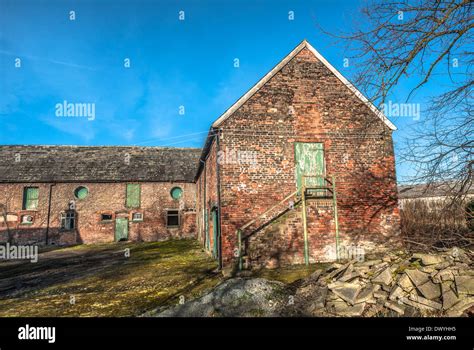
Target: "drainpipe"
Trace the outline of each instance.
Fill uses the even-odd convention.
[[[50,184],[49,191],[48,205],[47,224],[45,239],[45,244],[48,245],[49,237],[50,220],[51,212],[52,191],[54,185],[56,184]]]
[[[203,171],[202,169],[203,175],[202,173],[203,179],[203,183],[201,187],[202,195],[202,208],[205,214],[206,210],[207,210],[206,205],[206,162],[201,159],[200,160],[200,161],[203,165]],[[202,220],[203,224],[202,229],[203,227],[203,246],[206,251],[207,240],[206,223],[206,216],[204,213]],[[203,213],[199,213],[200,216]]]
[[[219,269],[222,269],[223,265],[222,258],[222,248],[221,225],[221,200],[220,181],[218,156],[220,149],[220,144],[219,140],[220,135],[218,131],[216,134],[216,182],[218,202],[217,205],[218,214],[217,212],[218,218],[218,225],[217,229],[218,235],[218,243],[217,241],[218,246],[219,258],[218,256],[219,264]]]

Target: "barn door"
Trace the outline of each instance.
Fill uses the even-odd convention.
[[[129,240],[128,239],[128,219],[126,218],[116,218],[115,223],[115,241]]]
[[[323,143],[295,143],[295,155],[296,177],[297,189],[301,188],[303,182],[302,178],[304,175],[309,176],[325,176],[324,153]],[[317,185],[324,185],[324,178],[306,178],[306,186]]]
[[[215,259],[219,259],[220,254],[219,249],[219,232],[218,213],[217,208],[213,208],[212,213],[213,233],[213,247],[212,254]]]

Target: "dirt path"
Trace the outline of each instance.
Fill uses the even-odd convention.
[[[133,316],[155,307],[176,303],[181,299],[187,300],[200,294],[215,286],[222,279],[221,274],[215,272],[217,264],[202,252],[198,243],[190,240],[147,243],[119,243],[95,245],[84,245],[54,250],[41,253],[37,263],[26,261],[0,261],[0,316]],[[129,249],[130,257],[125,255]]]

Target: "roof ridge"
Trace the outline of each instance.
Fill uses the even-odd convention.
[[[0,148],[9,147],[20,147],[31,148],[38,147],[36,148],[44,147],[67,148],[137,148],[158,149],[184,150],[201,150],[201,147],[182,147],[160,146],[145,146],[123,145],[35,145],[15,144],[10,145],[0,145]]]
[[[333,66],[304,38],[298,45],[275,66],[266,74],[251,88],[223,113],[221,115],[212,125],[212,127],[217,128],[224,121],[228,118],[259,90],[303,49],[306,48],[315,55],[316,58],[327,68],[366,105],[392,130],[397,130],[396,126],[376,107],[348,80]]]

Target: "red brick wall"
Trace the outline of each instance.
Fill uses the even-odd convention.
[[[126,183],[64,183],[52,185],[51,211],[49,235],[50,243],[60,244],[114,242],[115,218],[120,217],[129,218],[129,239],[133,241],[154,241],[172,238],[187,238],[194,237],[196,232],[195,217],[195,185],[191,183],[141,183],[141,199],[140,208],[132,209],[126,207]],[[45,238],[47,224],[49,192],[50,184],[0,184],[0,203],[6,203],[8,213],[18,215],[17,222],[7,222],[14,241],[21,244],[34,243],[42,243]],[[179,209],[180,201],[173,200],[170,195],[170,190],[177,185],[183,189],[182,206],[180,212],[181,224],[179,228],[166,228],[166,209]],[[77,229],[72,232],[60,230],[60,213],[68,209],[70,200],[75,200],[77,216]],[[23,188],[27,186],[35,186],[39,188],[39,200],[38,211],[22,211]],[[89,194],[86,198],[81,200],[74,197],[74,191],[79,186],[86,186],[89,190]],[[32,225],[20,225],[20,217],[26,213],[30,213],[35,217]],[[0,221],[0,241],[7,241],[7,232],[5,223]],[[131,216],[134,211],[143,213],[143,222],[132,222]],[[99,216],[103,213],[112,214],[113,220],[109,222],[101,222]]]
[[[399,221],[393,147],[390,129],[308,50],[304,49],[230,117],[222,125],[221,149],[225,152],[238,151],[251,151],[256,153],[257,164],[253,168],[247,164],[222,164],[220,168],[222,211],[222,229],[224,261],[229,264],[233,259],[233,251],[236,246],[236,229],[266,210],[296,189],[294,149],[294,142],[320,142],[324,144],[326,169],[327,175],[336,175],[341,240],[348,244],[359,243],[368,248],[370,242],[386,243],[389,236],[399,233]],[[311,261],[324,260],[322,251],[329,245],[334,245],[334,223],[332,219],[332,209],[313,203],[308,207],[308,220]],[[269,250],[272,245],[291,246],[293,250],[300,253],[289,258],[283,250],[281,259],[300,263],[303,257],[302,240],[302,229],[293,235],[283,231],[260,249]],[[256,236],[266,234],[260,231]]]
[[[218,151],[216,142],[213,142],[210,148],[209,154],[205,162],[204,167],[197,181],[197,201],[196,205],[197,209],[197,215],[199,215],[199,220],[198,237],[205,248],[209,247],[208,253],[210,254],[212,250],[214,242],[213,231],[213,224],[211,212],[213,208],[218,206],[217,175],[217,155]],[[203,211],[207,211],[209,246],[206,242],[205,224]]]

